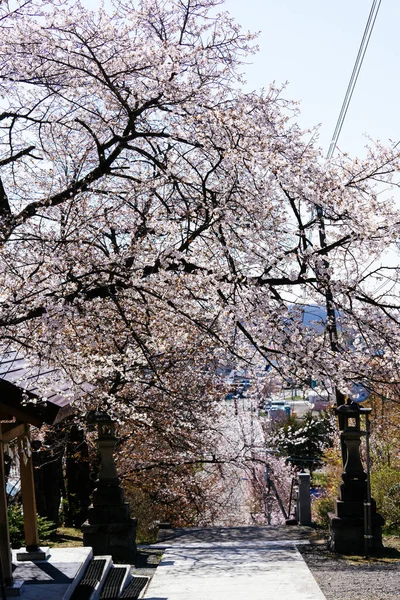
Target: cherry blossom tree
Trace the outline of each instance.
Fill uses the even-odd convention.
[[[326,163],[314,140],[314,132],[301,131],[293,120],[297,109],[274,85],[262,93],[241,92],[241,66],[253,49],[254,41],[219,6],[219,0],[116,0],[112,10],[89,11],[81,3],[68,0],[11,0],[0,5],[0,209],[1,223],[0,320],[4,347],[23,348],[24,353],[62,367],[76,383],[84,381],[93,386],[83,403],[103,405],[120,419],[142,419],[151,425],[153,412],[173,409],[176,428],[194,418],[188,400],[195,389],[205,390],[201,400],[207,405],[225,394],[219,368],[229,363],[262,370],[267,365],[300,383],[313,378],[347,392],[353,381],[373,385],[399,381],[398,268],[385,261],[384,252],[398,241],[400,217],[389,188],[398,184],[399,151],[372,144],[364,160],[351,160],[346,154]],[[328,298],[328,322],[303,326],[304,305],[324,306]]]

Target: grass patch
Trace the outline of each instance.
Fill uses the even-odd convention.
[[[80,529],[71,527],[58,527],[51,537],[48,541],[48,545],[51,547],[83,547],[83,534]]]
[[[397,536],[383,536],[383,542],[384,548],[380,551],[371,551],[371,555],[367,559],[361,555],[341,555],[341,557],[349,564],[356,566],[361,566],[367,564],[391,564],[400,565],[400,538]]]

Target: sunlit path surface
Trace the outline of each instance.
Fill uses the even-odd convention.
[[[295,545],[306,541],[294,538],[299,529],[258,527],[244,527],[242,528],[221,528],[189,530],[182,530],[178,537],[164,541],[167,548],[145,595],[146,600],[316,600],[321,600],[325,598]]]

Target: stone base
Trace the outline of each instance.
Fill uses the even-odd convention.
[[[18,561],[30,561],[32,562],[45,561],[50,557],[49,547],[41,547],[34,551],[30,551],[25,548],[20,548],[17,552],[16,557]]]
[[[329,513],[329,528],[330,538],[328,544],[330,551],[347,555],[355,554],[356,555],[364,555],[365,551],[365,538],[364,519],[359,517],[338,517],[333,513]],[[372,529],[368,549],[373,552],[383,549],[382,540],[382,527],[384,523],[384,519],[378,514],[374,514],[371,520]]]
[[[18,579],[13,581],[11,585],[6,585],[5,588],[7,598],[12,597],[21,596],[23,591],[24,581],[20,579]]]
[[[82,525],[81,530],[83,533],[83,545],[92,547],[95,555],[111,554],[114,560],[119,560],[131,562],[135,559],[136,553],[136,531],[137,523],[136,519],[130,519],[124,522],[104,523],[93,524],[87,521]]]
[[[128,503],[124,502],[122,503],[113,505],[105,504],[92,505],[88,511],[88,522],[91,524],[111,524],[114,522],[121,523],[130,521],[130,508]]]

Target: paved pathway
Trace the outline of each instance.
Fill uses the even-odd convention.
[[[175,534],[171,531],[169,539],[164,539],[163,543],[166,550],[147,591],[144,598],[151,600],[326,600],[296,547],[297,543],[305,543],[304,539],[295,539],[304,537],[299,528],[239,527],[241,528],[223,528],[178,530]]]

